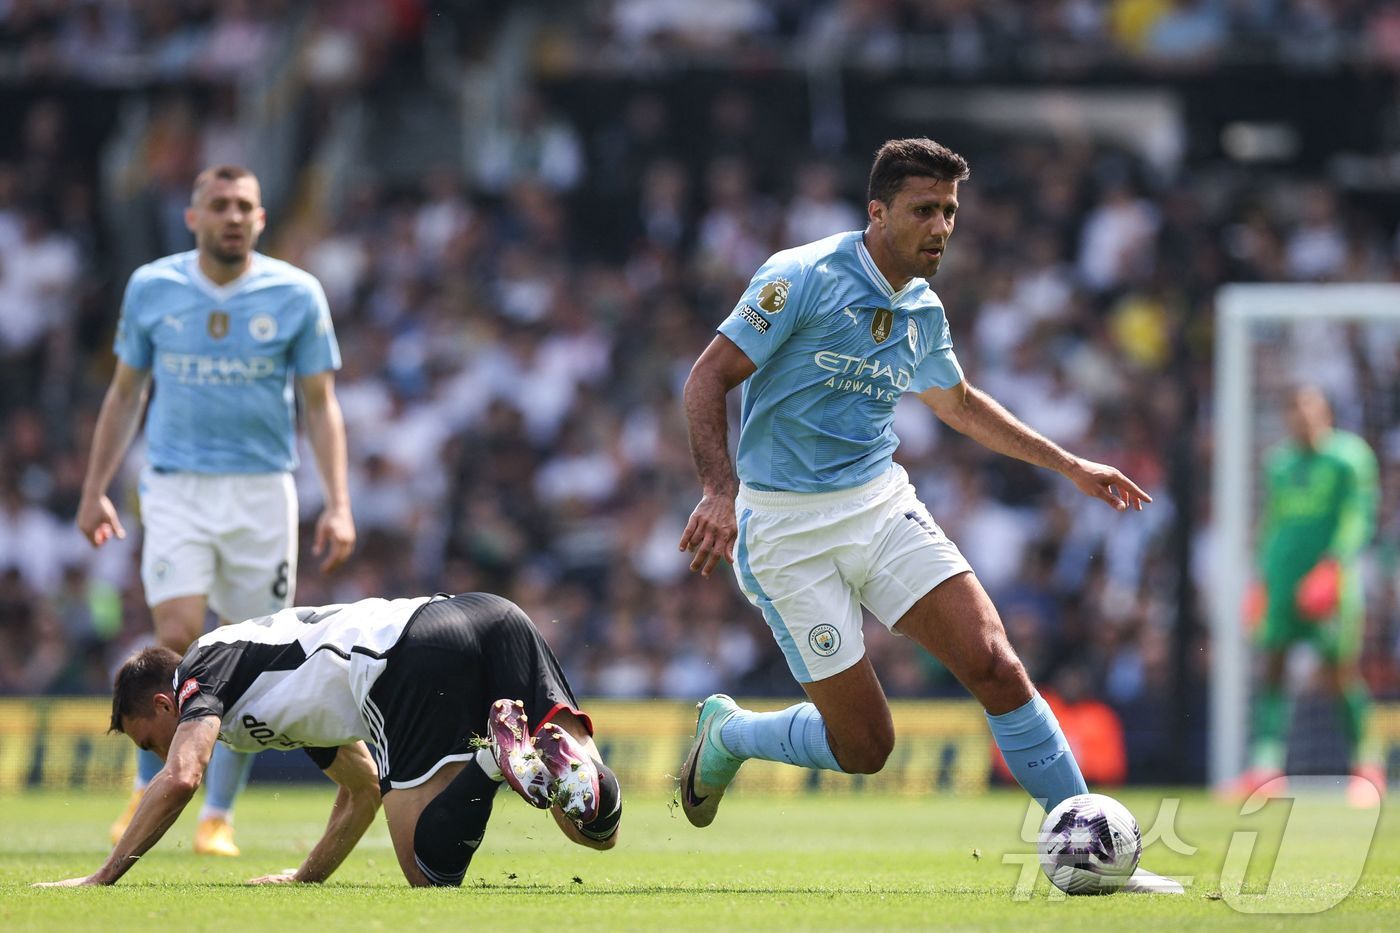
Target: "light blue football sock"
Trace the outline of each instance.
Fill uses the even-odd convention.
[[[1087,792],[1087,786],[1074,756],[1053,712],[1038,692],[1033,692],[1031,699],[1024,705],[1008,713],[987,717],[994,739],[1001,750],[1013,775],[1030,796],[1043,801],[1047,812],[1067,798]]]
[[[137,754],[137,770],[133,788],[140,791],[146,787],[163,766],[163,762],[154,752],[138,749]]]
[[[741,709],[723,724],[720,736],[721,742],[732,755],[739,758],[755,758],[786,763],[805,768],[842,771],[830,747],[825,724],[813,703],[802,703],[777,712],[760,713]]]
[[[253,753],[236,752],[222,743],[217,743],[205,777],[205,801],[200,813],[200,819],[221,816],[227,816],[231,813],[236,797],[247,784],[254,757]]]

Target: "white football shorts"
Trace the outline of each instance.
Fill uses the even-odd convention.
[[[972,569],[959,550],[934,522],[902,467],[895,463],[886,474],[859,487],[828,493],[765,492],[742,486],[735,502],[738,520],[735,573],[746,596],[762,611],[796,679],[803,684],[821,680],[847,670],[864,656],[861,605],[871,610],[886,628],[892,628],[920,597],[953,576]]]
[[[148,604],[154,606],[171,598],[204,594],[220,619],[235,622],[271,613],[292,605],[296,582],[298,510],[291,473],[205,474],[186,472],[159,472],[147,466],[140,478],[141,517],[144,530],[142,553],[142,579]]]

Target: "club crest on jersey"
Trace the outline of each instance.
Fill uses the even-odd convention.
[[[877,345],[886,341],[891,334],[894,316],[890,309],[875,308],[870,328],[871,335]]]
[[[830,657],[839,649],[840,643],[839,633],[835,627],[829,624],[821,624],[814,628],[809,635],[809,643],[813,651],[822,657]]]
[[[223,339],[229,332],[229,316],[227,312],[221,311],[212,311],[209,315],[207,322],[207,334],[214,339]]]
[[[757,299],[757,303],[760,309],[769,314],[776,314],[782,311],[786,304],[791,284],[789,280],[779,278],[767,283],[761,288]]]
[[[267,314],[256,314],[249,322],[249,333],[256,341],[265,342],[274,338],[277,333],[277,324],[274,318]]]
[[[912,317],[908,322],[907,338],[910,349],[913,351],[917,349],[918,334],[916,325]]]

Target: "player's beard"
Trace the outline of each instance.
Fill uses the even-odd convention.
[[[221,265],[232,267],[240,266],[246,262],[251,251],[251,245],[245,240],[236,247],[225,247],[215,240],[205,244],[205,253],[213,260]]]

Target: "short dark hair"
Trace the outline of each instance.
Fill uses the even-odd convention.
[[[114,681],[112,709],[109,732],[119,733],[124,731],[123,724],[126,717],[140,717],[150,715],[154,712],[153,698],[156,694],[173,690],[173,679],[182,657],[178,653],[166,647],[149,647],[130,657],[117,672]]]
[[[878,200],[890,205],[906,179],[910,177],[930,177],[944,181],[964,181],[970,177],[970,169],[965,158],[943,145],[928,138],[893,139],[884,143],[875,154],[868,183],[868,200]]]
[[[191,205],[196,202],[200,191],[208,184],[214,180],[233,181],[247,177],[257,182],[257,178],[252,171],[242,166],[231,164],[222,164],[206,168],[198,174],[193,184],[191,192]]]

